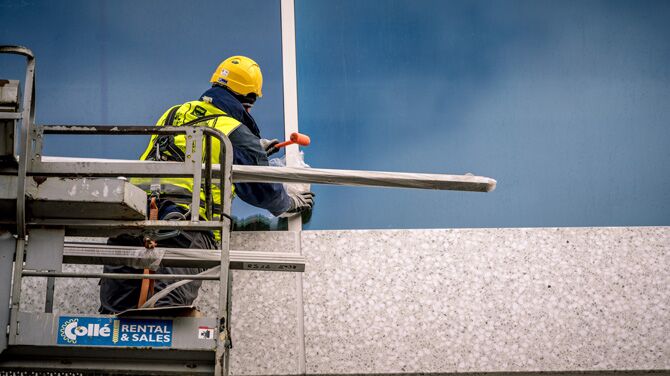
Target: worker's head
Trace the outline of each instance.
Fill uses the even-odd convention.
[[[261,71],[259,65],[253,60],[247,57],[241,56],[233,56],[220,63],[209,81],[215,85],[219,85],[228,88],[247,109],[251,107],[257,98],[262,97],[262,86],[263,80]]]

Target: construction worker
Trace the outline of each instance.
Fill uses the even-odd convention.
[[[233,164],[268,166],[268,155],[279,151],[276,147],[279,141],[262,139],[259,128],[250,113],[257,99],[262,97],[262,75],[259,65],[249,57],[233,56],[223,61],[216,69],[210,79],[212,86],[197,100],[174,106],[166,111],[157,122],[158,126],[168,125],[179,126],[184,124],[213,127],[227,135],[233,146]],[[236,195],[249,204],[266,209],[276,216],[297,214],[311,209],[314,203],[314,194],[310,192],[287,193],[281,184],[261,183],[236,183],[233,188]],[[189,178],[166,178],[160,180],[160,187],[151,179],[133,179],[132,182],[158,198],[158,219],[184,219],[189,214],[193,183]],[[137,307],[143,293],[140,280],[116,280],[102,278],[100,286],[101,313],[116,313]],[[153,135],[141,160],[180,161],[184,159],[186,135],[164,136]],[[157,241],[161,247],[215,249],[216,245],[213,232],[186,232]],[[190,305],[196,299],[201,282],[194,281],[172,291],[156,303],[156,307]],[[113,245],[135,245],[144,244],[144,240],[132,235],[122,235],[107,241]],[[162,267],[155,271],[161,274],[196,274],[204,270],[196,268],[178,268]],[[142,273],[142,269],[137,269],[126,266],[104,266],[105,273]],[[219,164],[220,142],[212,138],[212,163]],[[213,184],[212,195],[215,207],[221,204],[221,192]],[[174,281],[157,280],[153,288],[155,293]],[[206,218],[204,192],[201,193],[200,217]],[[205,117],[204,121],[198,123],[197,119]]]

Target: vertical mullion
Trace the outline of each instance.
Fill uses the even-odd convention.
[[[284,127],[285,139],[289,139],[291,134],[299,131],[298,124],[298,106],[297,83],[295,30],[295,13],[294,0],[281,0],[281,24],[282,46],[283,85],[284,93]],[[299,374],[306,374],[304,323],[303,288],[303,273],[297,273],[295,277],[296,281],[296,308],[298,352],[297,366]],[[302,215],[296,215],[288,219],[288,230],[296,233],[296,245],[298,253],[302,254],[301,247]],[[294,144],[286,147],[286,166],[293,167],[298,166],[299,146]]]

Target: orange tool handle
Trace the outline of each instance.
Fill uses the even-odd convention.
[[[309,145],[311,141],[309,136],[299,133],[295,132],[290,135],[290,140],[288,141],[283,142],[276,145],[277,148],[281,148],[292,144],[297,144],[303,146],[307,146]]]

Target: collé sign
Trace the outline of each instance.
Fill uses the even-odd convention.
[[[94,317],[84,317],[63,316],[59,317],[58,345],[100,346],[160,347],[171,347],[173,334],[172,320],[134,319]]]

